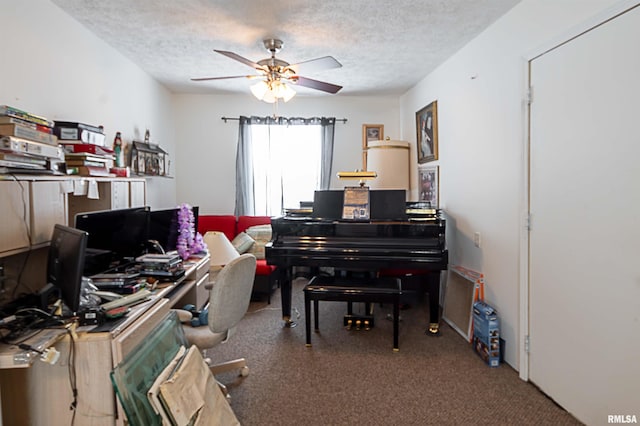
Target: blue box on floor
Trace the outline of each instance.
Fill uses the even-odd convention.
[[[489,366],[494,367],[499,366],[500,360],[500,344],[499,321],[497,313],[495,309],[484,302],[479,301],[474,303],[473,308],[473,348],[479,355]]]

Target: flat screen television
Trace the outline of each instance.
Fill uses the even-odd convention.
[[[113,260],[134,258],[144,253],[146,247],[150,208],[147,206],[131,208],[75,214],[75,228],[86,231],[89,235],[87,248],[111,252]]]
[[[176,250],[176,246],[178,234],[178,208],[171,208],[173,209],[155,210],[151,211],[149,215],[149,225],[148,240],[154,240],[158,242],[166,252]],[[194,230],[197,230],[199,209],[197,206],[193,206],[192,210],[194,217]]]
[[[65,226],[57,223],[54,227],[49,248],[47,264],[47,282],[53,285],[59,289],[64,304],[75,314],[79,309],[81,288],[85,257],[85,252],[88,240],[88,236],[87,232]]]

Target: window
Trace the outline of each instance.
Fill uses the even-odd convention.
[[[239,137],[236,161],[236,215],[258,215],[277,216],[282,214],[284,208],[298,208],[300,201],[312,201],[315,189],[329,189],[333,152],[333,145],[335,118],[306,118],[240,117]]]
[[[313,200],[314,191],[320,187],[321,151],[321,125],[292,126],[280,125],[263,125],[257,124],[250,126],[252,143],[253,175],[255,214],[260,215],[274,216],[282,214],[283,208],[298,208],[300,201],[309,201]]]

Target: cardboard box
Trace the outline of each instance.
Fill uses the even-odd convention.
[[[479,301],[473,304],[473,347],[476,352],[489,366],[494,367],[499,366],[500,360],[500,345],[499,322],[498,315],[495,309],[484,302]]]

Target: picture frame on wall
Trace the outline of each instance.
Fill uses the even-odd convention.
[[[431,208],[439,208],[439,166],[432,166],[424,167],[418,167],[419,184],[418,182],[419,194],[419,201],[429,203]]]
[[[363,124],[362,129],[362,157],[363,163],[362,170],[367,170],[367,152],[369,140],[370,141],[384,140],[384,125],[380,124]]]
[[[422,109],[416,112],[417,147],[418,163],[423,164],[438,159],[438,138],[437,101],[433,101]]]

